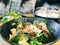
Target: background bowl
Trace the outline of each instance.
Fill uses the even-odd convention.
[[[34,16],[37,17],[47,19],[53,20],[57,22],[60,22],[59,19],[60,21],[60,17],[58,18],[56,18],[52,17],[54,18],[49,17],[45,17],[37,15],[36,12],[36,11],[40,10],[40,7],[39,7],[35,9],[34,12]]]
[[[0,32],[3,39],[7,41],[9,43],[13,45],[17,45],[19,44],[11,43],[8,41],[9,37],[9,34],[11,34],[10,29],[12,28],[16,28],[17,26],[17,22],[21,22],[19,21],[25,22],[23,23],[29,22],[33,23],[35,21],[33,20],[38,20],[40,22],[45,20],[47,25],[51,26],[53,29],[52,31],[51,29],[52,34],[56,37],[56,40],[60,38],[60,25],[54,21],[53,20],[49,20],[40,18],[35,17],[37,18],[21,18],[14,20],[12,20],[2,25]],[[16,23],[16,25],[12,26],[12,23]],[[53,44],[51,43],[56,42],[54,41],[47,44]]]

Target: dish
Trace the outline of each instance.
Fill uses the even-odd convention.
[[[40,7],[36,9],[34,14],[37,16],[46,18],[50,18],[55,19],[53,18],[57,19],[60,19],[60,9],[52,8],[50,8]]]
[[[18,19],[18,18],[22,17],[20,13],[18,13],[15,11],[11,10],[11,11],[7,13],[3,16],[1,17],[0,21],[0,25],[2,25],[2,24],[14,19]]]
[[[57,33],[53,33],[53,32],[56,32],[54,31],[55,27],[53,28],[53,26],[51,26],[57,24],[58,25],[56,22],[53,21],[49,21],[44,19],[41,19],[41,18],[21,18],[17,20],[13,20],[6,23],[2,26],[2,28],[1,28],[1,34],[3,38],[6,39],[8,42],[12,44],[22,44],[23,43],[23,45],[27,44],[26,45],[33,45],[34,44],[37,45],[37,44],[40,45],[40,44],[43,45],[43,44],[46,44],[54,41],[57,40],[59,38],[58,36],[56,37],[56,35],[60,35],[60,34]],[[48,27],[49,31],[46,29],[46,30],[44,30],[44,27],[43,30],[42,29],[40,30],[40,26],[39,25],[40,24],[43,27],[42,24],[46,25],[44,26],[46,28]],[[38,24],[38,27],[37,27],[36,23]],[[21,30],[21,27],[23,30]],[[26,30],[26,29],[29,29],[29,30]],[[42,33],[39,35],[39,33]],[[53,39],[53,40],[50,40],[50,39]],[[52,25],[50,25],[52,23]],[[50,31],[51,29],[52,31]],[[48,40],[50,40],[49,42]],[[31,26],[33,26],[31,27]],[[46,27],[46,26],[48,26]],[[58,26],[58,27],[60,27]],[[25,27],[23,28],[23,27]],[[35,29],[33,30],[33,29]],[[52,35],[54,35],[52,36]],[[37,39],[39,39],[37,40]],[[43,39],[41,40],[41,39]],[[21,23],[22,22],[22,23]],[[54,23],[55,23],[55,24]],[[30,29],[31,29],[31,30]],[[37,30],[36,29],[37,29]],[[39,30],[38,29],[39,29]],[[26,30],[26,31],[25,30]],[[38,30],[38,31],[37,31]],[[43,30],[44,30],[44,31]],[[50,32],[51,32],[51,33]],[[41,36],[41,37],[40,37]],[[40,40],[40,41],[39,40]],[[24,42],[24,43],[23,43]]]

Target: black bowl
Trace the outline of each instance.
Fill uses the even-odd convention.
[[[17,22],[21,21],[25,23],[25,22],[29,22],[33,23],[35,19],[36,20],[41,21],[45,20],[47,23],[46,22],[47,25],[52,27],[54,29],[52,30],[51,31],[53,35],[54,35],[56,39],[55,40],[59,39],[60,37],[60,25],[54,21],[53,20],[49,20],[40,18],[35,17],[37,18],[22,18],[14,20],[12,20],[8,22],[6,22],[6,23],[2,25],[0,32],[3,39],[7,41],[9,43],[13,45],[19,45],[15,43],[11,43],[7,40],[9,39],[9,34],[11,34],[10,29],[12,28],[16,28],[17,26]],[[12,23],[16,23],[16,25],[12,26]],[[55,42],[53,41],[47,44],[52,44],[50,43]]]

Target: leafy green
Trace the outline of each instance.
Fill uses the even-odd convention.
[[[43,43],[47,43],[48,39],[42,32],[41,36],[37,37],[38,41]]]
[[[55,37],[52,35],[51,37],[47,37],[47,35],[43,33],[41,33],[41,34],[38,38],[37,36],[38,41],[43,43],[43,44],[51,42],[55,40]]]
[[[9,39],[9,43],[10,42],[18,43],[18,42],[20,38],[20,34],[18,34],[18,35],[14,37]]]
[[[11,10],[9,13],[9,15],[17,17],[22,15],[21,14],[16,12],[17,11]]]
[[[17,43],[18,43],[18,42],[20,38],[20,34],[18,34],[15,38],[14,42]]]
[[[7,22],[8,20],[6,16],[2,18],[3,23],[4,22]]]
[[[9,42],[14,42],[15,37],[11,38],[10,37]]]
[[[34,38],[34,39],[30,41],[30,45],[44,45],[42,43],[37,40],[37,38]]]
[[[16,19],[20,17],[22,17],[20,13],[16,13],[18,12],[11,10],[13,11],[11,11],[7,13],[3,16],[2,20],[4,23],[10,20],[8,17],[9,16],[10,18],[10,15],[12,19]]]

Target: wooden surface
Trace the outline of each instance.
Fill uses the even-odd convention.
[[[1,35],[0,37],[0,45],[10,45],[8,43],[1,38]],[[33,14],[22,14],[25,16],[30,17],[34,17]],[[60,40],[59,40],[55,43],[51,45],[60,45]]]
[[[60,40],[55,43],[52,45],[60,45]]]
[[[23,16],[30,17],[34,17],[34,14],[23,14]]]

